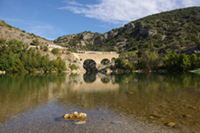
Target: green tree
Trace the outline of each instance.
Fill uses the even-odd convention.
[[[179,65],[178,70],[183,71],[189,70],[189,69],[191,65],[189,61],[189,59],[187,55],[185,54],[180,54],[179,56],[179,60],[178,65],[178,67]]]
[[[131,71],[133,71],[135,69],[134,64],[133,62],[129,62],[127,66],[127,68]]]
[[[159,54],[155,51],[151,52],[151,51],[146,50],[142,55],[138,62],[139,67],[143,69],[156,69],[157,65],[158,67],[159,59],[160,59]]]
[[[56,71],[61,72],[65,70],[66,68],[66,66],[65,61],[64,63],[60,57],[57,57],[57,59],[53,61],[54,69],[54,70],[58,70]]]
[[[127,68],[126,64],[127,66],[127,62],[124,56],[120,56],[122,57],[116,59],[115,62],[116,68],[125,69]]]
[[[190,56],[191,68],[192,69],[194,69],[196,67],[198,59],[196,55],[197,54],[193,54]]]
[[[32,45],[38,46],[39,44],[39,43],[38,39],[34,39],[33,41],[32,39]]]
[[[177,70],[178,69],[177,65],[178,67],[178,61],[179,57],[177,53],[174,51],[167,51],[167,52],[164,57],[164,61],[165,65],[168,70]]]
[[[48,47],[46,46],[44,46],[43,49],[43,51],[48,51]]]
[[[79,68],[74,64],[72,64],[68,67],[72,70],[75,70]]]
[[[54,48],[54,50],[53,48],[51,52],[54,54],[58,54],[59,53],[59,49],[58,48]]]

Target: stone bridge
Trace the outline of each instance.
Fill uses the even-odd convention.
[[[93,51],[78,51],[78,53],[73,53],[73,54],[79,61],[82,65],[83,66],[85,61],[89,59],[93,60],[94,62],[95,60],[96,65],[100,65],[102,60],[104,59],[108,59],[111,63],[112,61],[112,59],[119,58],[119,54],[116,53],[118,52],[109,52]]]

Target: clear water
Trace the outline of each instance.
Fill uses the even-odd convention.
[[[95,75],[59,74],[29,74],[25,75],[19,74],[12,74],[0,75],[0,133],[27,132],[84,132],[92,133],[105,132],[124,132],[128,133],[139,132],[143,133],[146,132],[200,132],[200,76],[198,75],[186,73],[185,74],[175,73],[169,74],[135,74],[113,75],[107,75],[99,74]],[[85,124],[80,124],[76,121],[70,120],[65,120],[61,117],[67,113],[73,113],[74,111],[86,113],[87,115],[87,120]],[[171,127],[166,124],[171,122],[175,123],[175,126]]]

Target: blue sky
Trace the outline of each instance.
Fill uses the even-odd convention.
[[[200,6],[200,0],[136,0],[0,0],[0,19],[13,26],[34,34],[44,37],[50,40],[56,39],[60,36],[79,33],[85,31],[104,33],[114,28],[118,28],[129,22],[137,19],[143,17],[153,14],[175,9],[194,6]]]

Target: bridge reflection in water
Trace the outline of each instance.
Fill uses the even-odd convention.
[[[72,82],[71,83],[70,89],[72,89],[72,91],[77,91],[79,93],[87,92],[87,93],[107,91],[115,91],[119,90],[119,84],[114,84],[115,82],[115,76],[110,75],[106,75],[99,73],[95,74],[92,74],[76,75],[69,76],[70,79],[66,79],[66,81]],[[72,77],[74,78],[71,78]]]

